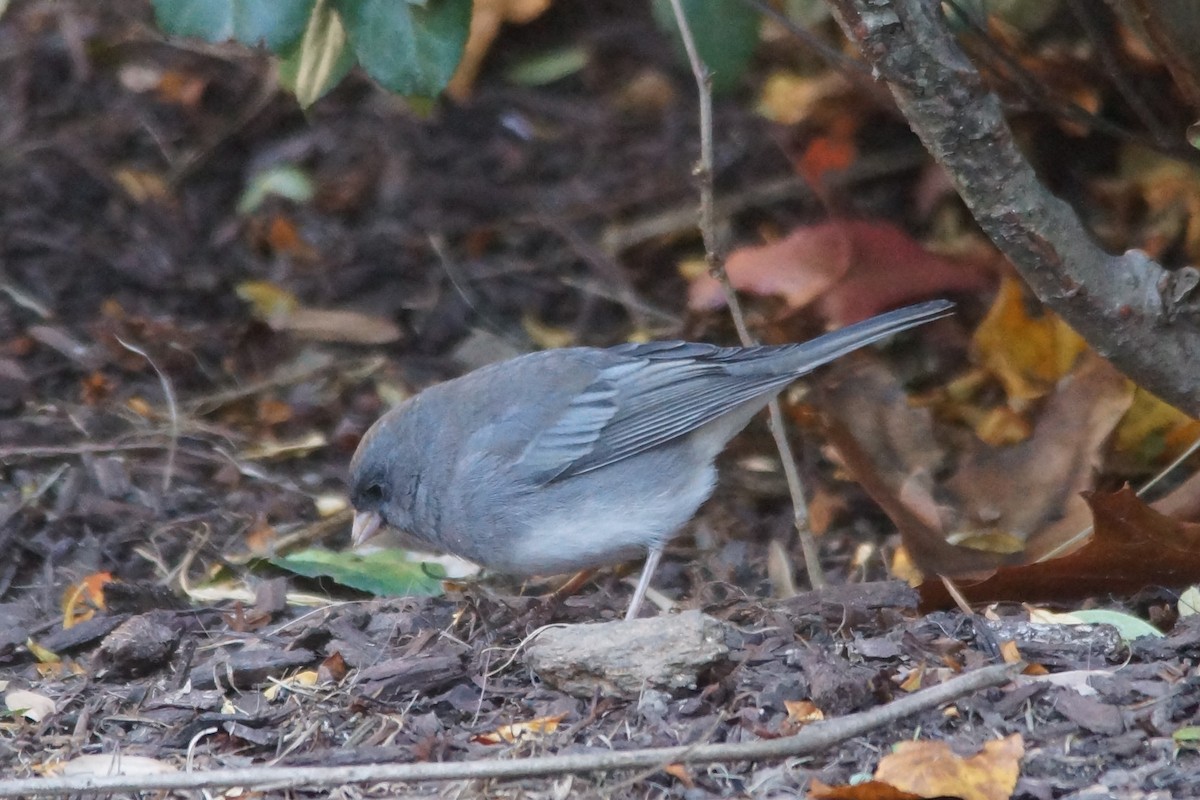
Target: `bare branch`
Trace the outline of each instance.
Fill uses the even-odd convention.
[[[67,795],[83,792],[127,792],[238,787],[266,789],[307,788],[342,786],[354,783],[439,781],[494,778],[510,779],[632,769],[660,768],[673,763],[711,763],[786,759],[819,752],[852,737],[889,726],[906,717],[936,707],[981,690],[1008,682],[1020,671],[1020,665],[1000,664],[977,669],[873,709],[813,725],[792,736],[739,743],[703,744],[633,750],[508,759],[496,758],[462,762],[392,763],[329,767],[260,767],[194,772],[102,776],[90,775],[0,780],[0,798]]]
[[[724,248],[718,237],[714,183],[713,125],[711,77],[699,54],[680,0],[670,0],[679,30],[697,86],[699,103],[700,157],[695,170],[699,181],[701,198],[699,227],[703,238],[709,272],[719,282],[743,347],[759,344],[748,328],[740,302],[725,269]],[[806,571],[813,589],[828,585],[819,561],[819,550],[809,524],[808,508],[794,453],[788,438],[779,401],[775,397],[768,403],[769,427],[780,455],[783,470],[793,504],[793,520],[805,559]]]
[[[1200,415],[1200,272],[1191,266],[1170,272],[1137,250],[1116,257],[1101,249],[1070,206],[1052,195],[1041,183],[1016,144],[999,104],[943,22],[938,0],[828,0],[843,30],[859,47],[879,77],[887,82],[901,111],[937,161],[945,167],[975,218],[1042,300],[1067,321],[1097,350],[1137,383],[1192,415]]]

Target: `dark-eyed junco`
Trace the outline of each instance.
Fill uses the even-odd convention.
[[[354,507],[353,542],[362,543],[386,523],[433,547],[517,576],[565,573],[649,555],[626,617],[634,619],[666,543],[711,495],[716,477],[714,458],[765,404],[792,380],[854,349],[951,313],[951,302],[932,301],[885,313],[798,345],[727,347],[677,341],[547,350],[493,364],[428,389],[388,412],[367,431],[351,462],[350,490]]]

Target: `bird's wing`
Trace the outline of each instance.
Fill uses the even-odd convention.
[[[521,466],[546,481],[591,471],[666,443],[695,430],[743,404],[779,388],[795,378],[795,373],[736,374],[727,369],[734,360],[743,362],[759,349],[727,348],[684,342],[657,342],[641,345],[627,345],[609,349],[610,363],[600,369],[595,380],[572,400],[555,421],[531,442],[520,459]],[[761,348],[764,355],[774,348]]]
[[[535,480],[548,481],[594,470],[656,447],[687,434],[753,400],[765,397],[803,374],[846,353],[890,335],[952,313],[953,303],[935,300],[881,314],[801,344],[743,348],[722,348],[711,345],[681,342],[657,342],[617,346],[604,351],[587,351],[598,359],[595,376],[523,450],[519,462]]]

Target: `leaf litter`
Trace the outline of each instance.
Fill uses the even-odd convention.
[[[610,572],[553,608],[530,596],[554,584],[448,583],[445,597],[375,598],[327,579],[347,565],[280,570],[305,547],[344,545],[345,516],[334,503],[353,444],[386,403],[458,371],[446,356],[471,328],[499,328],[508,339],[603,343],[624,339],[629,295],[593,291],[615,269],[576,249],[612,223],[694,203],[689,149],[663,130],[690,130],[686,85],[631,108],[616,101],[641,72],[604,79],[589,72],[621,46],[600,38],[569,97],[479,82],[472,101],[421,120],[396,107],[335,94],[305,122],[269,103],[250,127],[235,130],[213,95],[244,97],[259,77],[254,65],[162,47],[90,73],[41,68],[58,58],[54,23],[28,7],[0,20],[34,45],[20,55],[61,100],[68,127],[34,104],[12,135],[41,144],[5,166],[5,271],[0,277],[0,542],[12,556],[0,565],[0,679],[12,712],[0,738],[0,761],[32,771],[108,770],[118,749],[127,769],[219,768],[282,758],[286,765],[437,761],[788,736],[808,718],[839,719],[1002,656],[1027,660],[1030,679],[870,733],[786,769],[767,761],[709,771],[667,766],[642,787],[579,776],[580,792],[698,797],[845,786],[872,764],[883,781],[897,741],[904,775],[920,776],[952,749],[958,783],[901,787],[913,793],[958,792],[978,778],[1004,796],[1044,797],[1118,779],[1135,754],[1156,786],[1184,787],[1198,762],[1186,736],[1195,719],[1191,671],[1200,636],[1194,616],[1178,620],[1174,591],[1196,582],[1195,489],[1186,481],[1150,506],[1111,479],[1139,476],[1186,448],[1197,429],[1128,386],[1028,301],[990,252],[913,236],[884,217],[827,219],[817,207],[773,219],[754,206],[737,214],[736,282],[784,301],[758,312],[766,330],[783,337],[802,308],[835,325],[932,293],[964,298],[962,320],[844,364],[817,381],[816,404],[829,418],[831,458],[850,470],[894,521],[904,550],[926,576],[918,588],[926,610],[947,608],[938,574],[955,578],[966,597],[999,601],[981,618],[941,610],[921,615],[907,586],[883,579],[893,529],[851,485],[825,478],[815,446],[804,457],[826,504],[823,547],[840,585],[766,601],[766,563],[791,571],[775,489],[738,483],[736,450],[724,469],[729,481],[663,570],[662,592],[721,621],[722,658],[697,670],[686,685],[647,689],[631,700],[596,689],[561,692],[531,673],[524,641],[542,621],[578,625],[614,618],[627,591]],[[720,112],[747,189],[793,169],[830,187],[864,157],[856,119],[874,100],[854,100],[796,157],[772,158],[768,125],[731,102]],[[1177,210],[1192,203],[1186,174],[1108,186],[1108,230],[1165,253],[1196,238]],[[623,251],[614,272],[663,307],[678,308],[684,289],[663,267],[695,252],[665,235]],[[1112,597],[1170,634],[1122,640],[1110,626],[1032,623],[1022,603],[1042,600],[1069,607]],[[315,191],[264,196],[247,218],[234,202],[269,164],[298,165]],[[142,11],[67,4],[105,39]],[[194,135],[213,144],[189,170],[161,161]],[[236,294],[251,281],[279,301],[257,315]],[[156,370],[161,369],[180,400],[176,435]],[[550,781],[488,786],[550,797]],[[172,436],[179,441],[171,486],[161,481]],[[972,308],[999,283],[999,299],[985,315]],[[1127,196],[1142,197],[1153,219],[1136,219]],[[553,36],[554,6],[532,34]],[[1070,554],[1037,561],[1084,532]],[[545,238],[545,215],[572,237]],[[1034,678],[1071,670],[1074,679],[1054,685]],[[669,84],[673,67],[665,60],[651,73]],[[1068,744],[1076,761],[1064,775],[1060,755]],[[480,123],[506,117],[505,134]],[[716,314],[688,323],[719,327]]]

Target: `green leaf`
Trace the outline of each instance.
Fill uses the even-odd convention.
[[[589,50],[578,46],[571,46],[541,53],[520,62],[507,70],[505,74],[508,80],[519,85],[534,86],[547,85],[580,71],[587,65],[589,58]]]
[[[312,178],[301,168],[293,164],[278,164],[253,175],[237,206],[237,212],[242,215],[252,213],[258,209],[268,196],[278,196],[300,203],[308,202],[315,195],[315,188]]]
[[[262,43],[276,53],[294,46],[304,33],[317,0],[153,0],[158,25],[167,33],[182,36],[195,36],[211,42],[218,42],[234,39],[246,45],[255,46]]]
[[[1149,623],[1139,618],[1125,613],[1102,609],[1091,609],[1093,610],[1072,611],[1071,616],[1090,624],[1107,624],[1115,627],[1123,640],[1128,641],[1144,636],[1149,636],[1161,638],[1165,635]]]
[[[301,40],[294,50],[284,55],[279,64],[280,82],[295,95],[302,108],[307,108],[340,82],[356,63],[354,52],[348,45],[346,32],[340,17],[331,7],[329,0],[318,0]]]
[[[404,95],[434,97],[446,86],[461,58],[469,30],[473,0],[427,0],[420,4],[391,0],[334,0],[358,60],[368,74],[387,88]]]
[[[318,549],[311,549],[269,559],[271,564],[309,578],[327,577],[347,587],[381,596],[427,595],[441,594],[441,578],[446,574],[440,565],[410,561],[405,550],[380,550],[365,556],[351,552],[337,552]]]
[[[1178,744],[1184,744],[1193,745],[1200,744],[1200,726],[1184,726],[1176,730],[1172,735],[1172,739]]]
[[[710,73],[714,92],[723,92],[735,88],[749,65],[758,41],[760,18],[757,11],[741,0],[680,0],[700,57]],[[680,52],[685,54],[670,0],[653,0],[652,9],[656,20],[662,29],[671,33]]]

